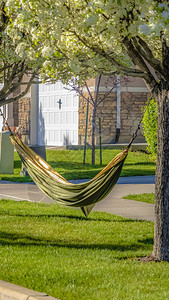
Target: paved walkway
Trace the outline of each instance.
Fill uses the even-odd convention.
[[[96,205],[93,210],[98,211],[103,211],[122,216],[129,218],[136,219],[144,220],[153,221],[154,217],[154,205],[137,201],[129,200],[121,198],[126,195],[132,194],[149,193],[154,192],[154,184],[155,176],[138,176],[136,177],[124,177],[119,179],[118,183],[107,197]],[[13,199],[17,201],[21,201],[25,200],[28,201],[39,202],[52,203],[53,201],[41,192],[37,186],[33,184],[18,184],[0,181],[0,199]],[[84,181],[83,179],[79,182]]]

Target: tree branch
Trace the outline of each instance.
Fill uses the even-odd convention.
[[[88,86],[86,81],[85,80],[85,85],[89,94],[91,99],[93,103],[93,106],[95,102],[91,93]]]
[[[111,56],[102,48],[101,49],[97,43],[97,45],[93,45],[89,44],[85,37],[84,36],[82,37],[77,34],[78,33],[74,31],[74,33],[79,40],[88,48],[92,50],[94,53],[98,54],[103,57],[105,58],[115,66],[117,70],[117,72],[122,73],[125,75],[131,76],[134,77],[140,77],[146,80],[148,80],[148,77],[145,72],[132,68],[127,67],[118,62],[115,58]],[[113,54],[112,52],[111,54]]]
[[[163,77],[164,77],[164,72],[163,67],[160,61],[154,57],[153,53],[152,52],[149,48],[147,44],[142,39],[138,37],[139,42],[138,44],[137,38],[132,38],[133,42],[134,45],[137,50],[141,55],[156,71]]]
[[[12,68],[12,73],[9,77],[9,71],[7,75],[7,76],[4,81],[4,85],[0,92],[0,97],[6,98],[5,99],[19,87],[21,83],[26,70],[26,65],[25,67],[23,62],[21,68],[22,68],[22,72],[20,69],[20,65],[19,67],[18,64],[15,64],[13,70]],[[19,74],[19,77],[16,76]]]
[[[0,97],[0,103],[0,107],[7,104],[18,100],[25,96],[28,92],[30,87],[31,87],[31,85],[36,75],[37,74],[33,73],[28,84],[27,85],[24,91],[17,95],[17,96],[6,99],[7,98],[3,99],[5,98]],[[2,98],[2,101],[1,99]]]
[[[100,83],[102,75],[103,74],[100,74],[98,79],[96,91],[95,101],[96,107],[97,105],[99,92]]]
[[[169,47],[167,45],[166,39],[164,34],[165,33],[161,32],[161,36],[162,50],[162,61],[165,74],[166,75],[168,76],[169,74]]]
[[[90,101],[88,97],[87,99],[82,92],[81,93],[80,88],[75,86],[76,85],[70,86],[72,85],[68,84],[72,89],[72,90],[76,90],[74,91],[78,92],[78,94],[82,97],[84,98],[82,99],[86,99],[84,100],[89,101],[89,102],[93,107],[93,102]],[[68,89],[67,87],[66,89]]]
[[[135,65],[139,67],[139,68],[145,75],[145,77],[143,77],[146,81],[150,88],[154,88],[153,87],[156,83],[156,81],[154,77],[151,73],[149,69],[141,55],[140,55],[138,51],[134,46],[131,39],[130,40],[127,36],[123,39],[123,43],[126,49],[129,56],[132,60]]]
[[[6,3],[4,0],[3,3],[1,5],[0,16],[0,20],[2,25],[0,27],[0,32],[4,32],[4,31],[6,28],[8,24],[9,20],[9,19],[6,14],[5,11],[5,7]],[[0,44],[2,44],[3,40],[3,35],[1,35],[0,38]]]
[[[114,89],[116,85],[115,83],[114,85],[104,96],[97,104],[98,107],[100,103],[103,102]]]

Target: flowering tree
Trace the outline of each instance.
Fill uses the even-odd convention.
[[[15,23],[15,28],[21,27],[26,32],[31,32],[31,42],[36,47],[43,42],[43,38],[47,41],[43,50],[43,56],[48,58],[43,65],[45,70],[41,75],[57,77],[59,71],[67,81],[71,73],[84,78],[91,75],[95,76],[99,73],[106,75],[110,75],[114,72],[120,74],[143,78],[158,104],[158,147],[156,181],[155,222],[155,232],[153,258],[169,261],[169,162],[169,45],[169,5],[167,0],[69,0],[36,0],[32,1],[20,0],[8,0],[8,11],[12,14],[12,7],[19,5],[20,13],[18,13]],[[68,60],[58,66],[56,62],[57,58],[65,56]],[[19,53],[25,46],[26,42],[20,44],[19,49]],[[38,59],[41,52],[35,51]],[[57,68],[54,67],[56,63]]]
[[[16,100],[20,97],[24,96],[27,92],[29,88],[31,83],[35,76],[34,72],[31,72],[31,75],[28,80],[24,90],[16,96],[12,98],[11,94],[17,90],[23,80],[24,74],[27,74],[29,72],[28,67],[25,60],[20,58],[17,53],[17,43],[14,39],[14,41],[9,37],[8,32],[8,27],[10,23],[10,19],[6,12],[6,5],[5,1],[1,1],[0,12],[0,53],[1,51],[0,60],[0,81],[3,85],[0,91],[0,106],[7,103],[6,99],[8,98],[8,102]]]
[[[110,75],[115,71],[121,74],[143,78],[158,104],[158,147],[156,179],[155,223],[155,232],[153,258],[169,261],[169,158],[169,6],[167,0],[113,0],[71,0],[46,0],[46,2],[51,4],[53,17],[51,36],[53,39],[53,31],[59,32],[60,37],[57,37],[59,46],[71,59],[71,68],[76,72],[84,67],[89,70],[92,69],[98,72]]]
[[[33,15],[24,10],[24,1],[14,1],[0,0],[0,78],[1,87],[0,92],[0,106],[17,100],[23,97],[28,91],[33,82],[37,82],[37,78],[46,81],[55,81],[59,79],[58,75],[55,71],[55,79],[52,76],[48,75],[48,68],[52,71],[50,67],[52,62],[52,66],[55,70],[58,68],[61,76],[63,75],[63,71],[65,67],[62,62],[67,60],[67,58],[55,48],[55,52],[51,61],[50,55],[46,56],[46,50],[44,43],[48,44],[47,34],[43,28],[43,24],[39,24],[36,20]],[[43,8],[45,11],[45,6]]]
[[[90,51],[107,63],[105,70],[111,73],[113,69],[120,73],[143,78],[157,101],[158,105],[158,155],[157,160],[156,183],[155,220],[155,234],[153,256],[157,259],[169,261],[169,163],[169,67],[169,8],[168,1],[132,1],[125,0],[113,1],[109,0],[101,1],[72,1],[71,6],[66,2],[66,7],[71,19],[69,31],[70,44],[74,50],[75,40],[81,50]]]

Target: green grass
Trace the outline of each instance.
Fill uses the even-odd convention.
[[[130,196],[130,194],[126,196],[122,197],[125,199],[128,199],[138,201],[149,203],[154,204],[155,200],[155,194],[153,193],[145,193],[141,194],[131,194]]]
[[[0,200],[0,279],[7,281],[32,289],[45,292],[50,295],[63,300],[115,300],[123,299],[127,300],[155,299],[162,300],[169,299],[168,279],[169,275],[169,263],[165,262],[139,262],[138,257],[146,256],[152,252],[153,242],[153,222],[137,221],[111,215],[106,213],[96,212],[92,212],[89,218],[85,219],[80,211],[54,205],[41,204],[24,202],[18,202],[6,200]]]
[[[47,160],[50,165],[63,176],[68,180],[75,179],[85,179],[94,177],[102,168],[108,164],[116,154],[120,152],[120,150],[103,150],[103,164],[104,165],[100,166],[99,161],[99,150],[96,150],[96,164],[91,166],[91,150],[87,150],[86,163],[87,164],[83,165],[83,150],[62,150],[58,151],[54,150],[47,150]],[[149,159],[149,155],[141,152],[130,152],[126,160],[122,171],[121,176],[128,176],[155,175],[155,163]],[[23,182],[27,181],[31,181],[29,177],[20,177],[21,166],[21,162],[19,156],[15,151],[14,155],[15,159],[14,164],[14,175],[0,174],[0,180],[9,180]]]

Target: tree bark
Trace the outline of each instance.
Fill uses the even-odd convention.
[[[94,126],[96,118],[96,109],[95,106],[93,110],[92,123],[92,164],[95,164],[95,126]]]
[[[156,95],[157,100],[158,104],[158,136],[157,159],[156,175],[155,192],[155,224],[154,243],[153,256],[155,259],[169,261],[169,82],[161,81],[157,90]]]

